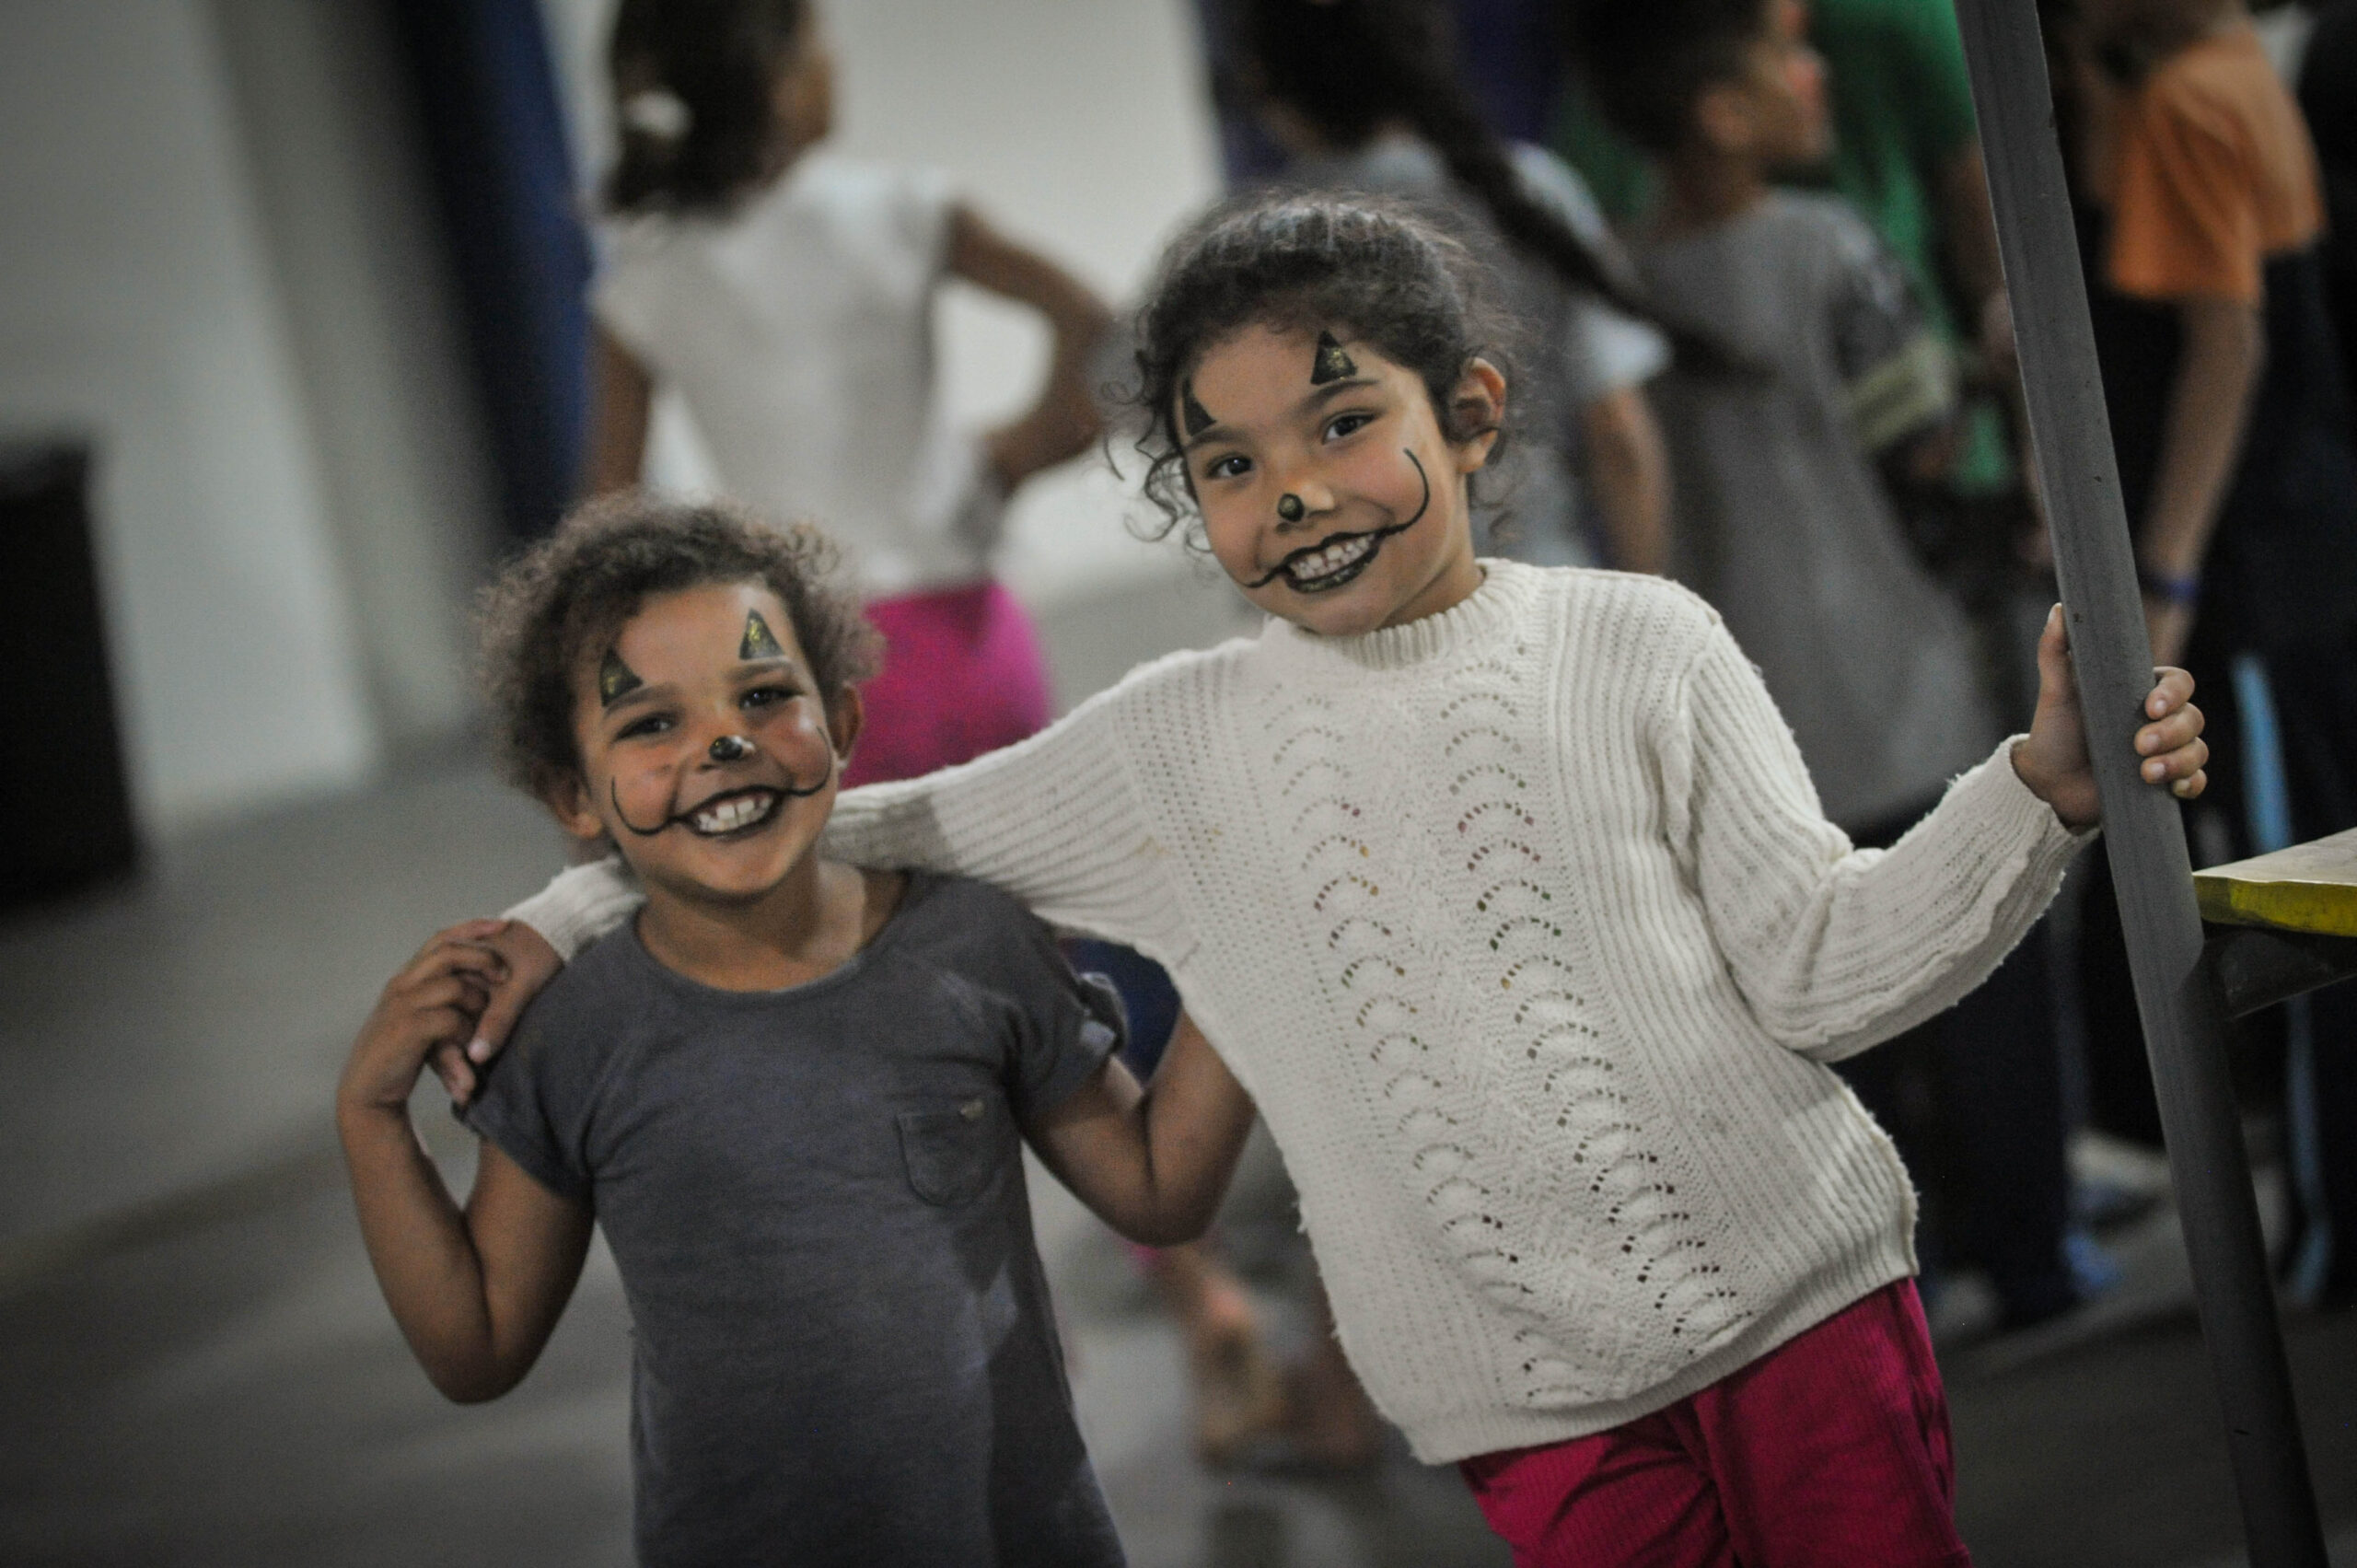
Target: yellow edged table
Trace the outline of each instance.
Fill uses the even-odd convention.
[[[2210,925],[2209,958],[2229,1016],[2238,1016],[2357,973],[2357,829],[2194,874],[2200,912]]]

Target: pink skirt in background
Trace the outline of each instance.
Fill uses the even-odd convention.
[[[865,723],[842,777],[850,786],[918,776],[1018,741],[1044,727],[1052,716],[1049,680],[1033,624],[1016,598],[993,579],[970,586],[877,600],[865,612],[887,644],[882,672],[862,689]]]

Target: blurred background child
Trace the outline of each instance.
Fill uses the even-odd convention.
[[[612,29],[609,64],[622,146],[604,190],[610,218],[604,267],[594,288],[594,424],[587,485],[593,493],[639,482],[656,388],[677,387],[710,450],[724,489],[772,516],[821,518],[853,554],[870,617],[887,639],[884,670],[865,691],[870,721],[850,782],[911,776],[1022,738],[1052,715],[1047,676],[1029,618],[990,572],[1006,494],[1036,472],[1084,451],[1099,429],[1086,368],[1110,318],[1091,292],[1056,264],[998,234],[936,174],[853,163],[819,147],[830,130],[833,67],[817,6],[805,0],[624,0]],[[1046,388],[1021,419],[979,437],[947,427],[934,399],[933,312],[937,288],[951,275],[1038,310],[1055,336]]]
[[[2298,106],[2261,48],[2242,0],[2087,0],[2067,39],[2090,304],[2127,515],[2134,536],[2156,659],[2182,659],[2210,683],[2227,742],[2245,761],[2214,807],[2195,819],[2197,852],[2213,862],[2357,826],[2357,459],[2351,451],[2350,407],[2328,308],[2318,160]],[[2357,984],[2343,984],[2303,997],[2286,1008],[2287,1109],[2296,1230],[2285,1260],[2294,1296],[2316,1302],[2357,1299]],[[2097,1109],[2150,1136],[2157,1131],[2114,905],[2098,859],[2083,968]],[[2344,44],[2335,17],[2313,63],[2320,90]],[[2326,91],[2318,91],[2339,151],[2347,145]]]
[[[1771,177],[1822,160],[1830,146],[1822,62],[1804,40],[1802,8],[1789,0],[1686,0],[1641,11],[1601,4],[1585,10],[1580,43],[1596,101],[1619,130],[1658,160],[1662,194],[1636,245],[1643,278],[1666,311],[1719,338],[1761,368],[1754,377],[1703,377],[1676,368],[1657,387],[1675,463],[1678,571],[1724,614],[1792,726],[1829,817],[1861,846],[1894,843],[2005,728],[1964,609],[1910,549],[1894,498],[1942,478],[1958,412],[1956,364],[1915,296],[1907,269],[1840,197],[1773,190]],[[2065,1249],[2068,1195],[2063,1088],[2046,947],[2036,940],[2015,948],[1990,980],[1957,1006],[1844,1071],[1927,1183],[1926,1265],[1968,1259],[1988,1270],[2009,1327],[2051,1318],[2081,1298]]]

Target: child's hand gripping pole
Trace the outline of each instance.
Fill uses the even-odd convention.
[[[2061,605],[2051,610],[2038,645],[2040,683],[2036,714],[2029,735],[2014,747],[2012,760],[2018,777],[2073,830],[2096,826],[2102,816]],[[2163,666],[2154,669],[2155,683],[2142,703],[2147,721],[2133,738],[2141,778],[2148,784],[2165,785],[2180,799],[2196,799],[2206,787],[2207,744],[2200,738],[2205,718],[2192,701],[2193,679],[2184,669]]]

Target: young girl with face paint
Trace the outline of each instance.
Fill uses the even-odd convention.
[[[1271,620],[1260,636],[1150,664],[1031,741],[944,773],[847,796],[828,842],[856,863],[952,869],[996,882],[1053,923],[1127,941],[1163,962],[1283,1150],[1352,1364],[1423,1460],[1457,1462],[1520,1562],[1962,1562],[1950,1514],[1944,1407],[1911,1284],[1911,1191],[1891,1146],[1828,1066],[1944,1008],[1981,980],[2043,908],[2099,812],[2059,617],[2047,629],[2036,724],[1958,780],[1936,811],[1888,852],[1858,851],[1823,817],[1798,752],[1751,666],[1702,601],[1661,579],[1477,559],[1469,532],[1473,486],[1504,436],[1509,385],[1464,250],[1393,208],[1340,199],[1271,198],[1215,213],[1175,243],[1140,323],[1152,494]],[[2146,703],[2142,776],[2189,797],[2206,782],[2189,678],[2165,670]],[[620,916],[632,894],[610,869],[579,868],[520,912],[562,948]]]
[[[483,1140],[470,1198],[455,1204],[409,1123],[408,1099],[429,1051],[467,1030],[502,968],[482,923],[445,931],[390,984],[352,1053],[337,1107],[365,1239],[392,1312],[435,1385],[456,1401],[493,1399],[527,1374],[577,1282],[593,1222],[606,1233],[632,1305],[637,1560],[644,1564],[738,1562],[1118,1565],[1123,1559],[1077,1432],[1029,1217],[1018,1150],[1025,1142],[1109,1225],[1156,1244],[1199,1235],[1227,1180],[1252,1110],[1201,1036],[1183,1027],[1145,1094],[1113,1055],[1119,1014],[1066,969],[1047,932],[1003,894],[958,878],[857,870],[818,848],[863,715],[853,683],[870,668],[873,633],[826,579],[832,552],[808,529],[777,530],[725,511],[631,501],[587,515],[505,572],[488,600],[486,663],[512,772],[581,841],[614,844],[646,895],[641,910],[543,993],[464,1116]]]

